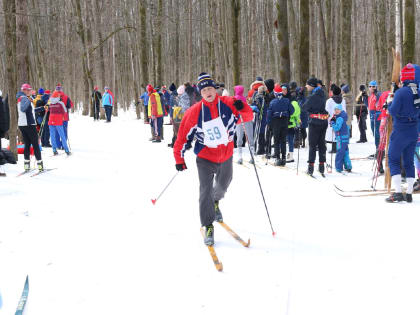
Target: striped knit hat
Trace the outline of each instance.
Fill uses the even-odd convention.
[[[400,80],[401,82],[408,81],[414,81],[415,79],[415,70],[412,64],[410,63],[408,63],[401,71]]]
[[[213,80],[209,74],[204,72],[202,73],[200,73],[200,74],[197,81],[198,81],[197,85],[200,91],[205,88],[210,86],[214,88],[216,88]]]

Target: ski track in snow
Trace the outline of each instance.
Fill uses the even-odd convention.
[[[320,314],[325,315],[420,314],[420,255],[418,249],[420,234],[419,196],[415,195],[413,204],[386,204],[383,196],[363,198],[343,198],[334,193],[333,183],[348,190],[370,188],[373,161],[353,161],[353,170],[364,174],[344,176],[334,172],[324,179],[315,171],[316,181],[303,174],[306,169],[307,149],[300,149],[300,174],[296,176],[296,170],[282,170],[259,161],[258,170],[273,225],[277,235],[273,239],[252,164],[247,168],[234,163],[234,177],[225,198],[220,204],[226,223],[245,240],[251,238],[251,248],[243,248],[219,225],[215,225],[216,251],[224,267],[222,274],[216,271],[201,237],[198,208],[198,179],[193,150],[188,151],[186,159],[188,170],[178,176],[154,207],[151,203],[175,173],[172,150],[166,146],[172,136],[172,126],[165,126],[165,141],[159,144],[149,143],[150,127],[135,119],[133,114],[120,112],[120,117],[113,119],[112,123],[93,122],[91,118],[73,115],[68,126],[73,156],[50,157],[52,149],[43,150],[44,167],[58,169],[32,178],[27,175],[15,177],[23,168],[23,158],[15,165],[6,165],[7,177],[0,179],[0,288],[4,304],[0,314],[14,314],[27,274],[30,288],[26,315],[123,314]],[[369,144],[350,144],[350,157],[364,157],[374,152],[372,137],[369,130]],[[358,140],[358,132],[355,124],[352,142]],[[383,177],[378,180],[377,188],[383,188]]]

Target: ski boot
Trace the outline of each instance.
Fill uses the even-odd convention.
[[[44,170],[43,161],[41,160],[36,162],[38,163],[37,164],[39,172],[43,172]]]
[[[277,157],[275,160],[275,166],[281,166],[282,160],[281,159]]]
[[[56,156],[58,155],[58,152],[57,151],[53,151],[53,155]]]
[[[65,153],[67,154],[65,155],[70,156],[71,154],[71,152],[69,151]]]
[[[223,217],[219,207],[219,201],[215,201],[214,205],[215,209],[215,221],[219,222],[223,222]]]
[[[309,163],[308,166],[307,174],[312,176],[314,171],[314,163]]]
[[[385,199],[386,202],[391,203],[400,202],[404,201],[404,198],[402,193],[398,193],[396,192],[392,194],[392,195]]]
[[[294,152],[289,152],[287,155],[286,162],[289,163],[294,162],[293,153]]]
[[[324,174],[325,170],[325,163],[321,162],[319,164],[319,169],[318,169],[321,174]]]
[[[286,159],[284,158],[282,158],[280,162],[280,166],[285,166],[286,164]]]
[[[29,172],[30,170],[30,160],[25,160],[24,163],[24,170],[25,172]]]
[[[158,136],[157,135],[153,141],[152,139],[152,143],[160,143],[161,142],[161,138]]]
[[[412,203],[413,199],[412,198],[412,194],[410,194],[406,193],[405,196],[405,201],[408,203]]]
[[[237,163],[241,165],[243,164],[243,160],[242,157],[238,159]]]
[[[214,245],[214,227],[211,223],[210,225],[204,227],[204,233],[205,231],[204,238],[204,243],[206,246],[210,246]]]
[[[420,179],[419,179],[414,183],[413,187],[413,191],[417,192],[420,191]]]

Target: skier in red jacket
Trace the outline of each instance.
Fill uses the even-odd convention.
[[[176,162],[176,170],[181,171],[187,169],[184,158],[185,151],[190,149],[192,141],[196,139],[194,151],[197,156],[197,163],[200,185],[200,194],[199,203],[201,224],[205,229],[205,245],[214,245],[214,232],[213,221],[223,222],[223,218],[219,206],[219,201],[223,198],[232,179],[233,168],[232,159],[234,146],[233,142],[236,124],[241,114],[252,114],[252,110],[241,101],[229,96],[219,96],[216,92],[215,84],[209,74],[201,73],[198,78],[198,87],[203,98],[186,111],[180,127],[173,151]]]

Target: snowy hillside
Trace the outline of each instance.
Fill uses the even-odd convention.
[[[16,177],[23,169],[23,159],[16,165],[6,165],[7,178],[0,178],[0,291],[4,300],[0,315],[14,314],[27,275],[29,275],[30,289],[26,315],[141,314],[237,314],[350,315],[397,314],[412,315],[420,313],[420,256],[419,247],[420,195],[415,195],[413,204],[386,204],[383,196],[344,198],[334,192],[334,184],[346,190],[371,188],[372,160],[353,161],[353,171],[360,173],[344,176],[333,172],[324,179],[315,171],[316,180],[304,174],[308,154],[307,149],[300,149],[299,176],[296,175],[296,163],[287,166],[293,169],[282,169],[258,160],[258,170],[276,236],[272,236],[253,167],[234,164],[234,177],[225,199],[219,203],[226,223],[244,239],[252,239],[250,248],[241,247],[219,224],[215,226],[215,249],[224,267],[222,274],[216,271],[201,237],[198,207],[198,177],[192,150],[187,153],[187,171],[181,173],[154,207],[150,200],[156,197],[176,172],[172,151],[167,145],[172,135],[172,126],[165,126],[165,141],[159,144],[149,142],[150,127],[135,119],[134,115],[121,113],[112,123],[94,122],[92,118],[72,116],[69,125],[69,137],[73,155],[52,157],[52,149],[44,149],[43,154],[45,168],[58,168],[34,178],[27,175]],[[369,144],[350,144],[350,157],[364,157],[375,152],[370,133]],[[383,178],[379,178],[377,188],[383,188]],[[359,138],[355,131],[352,143]]]

